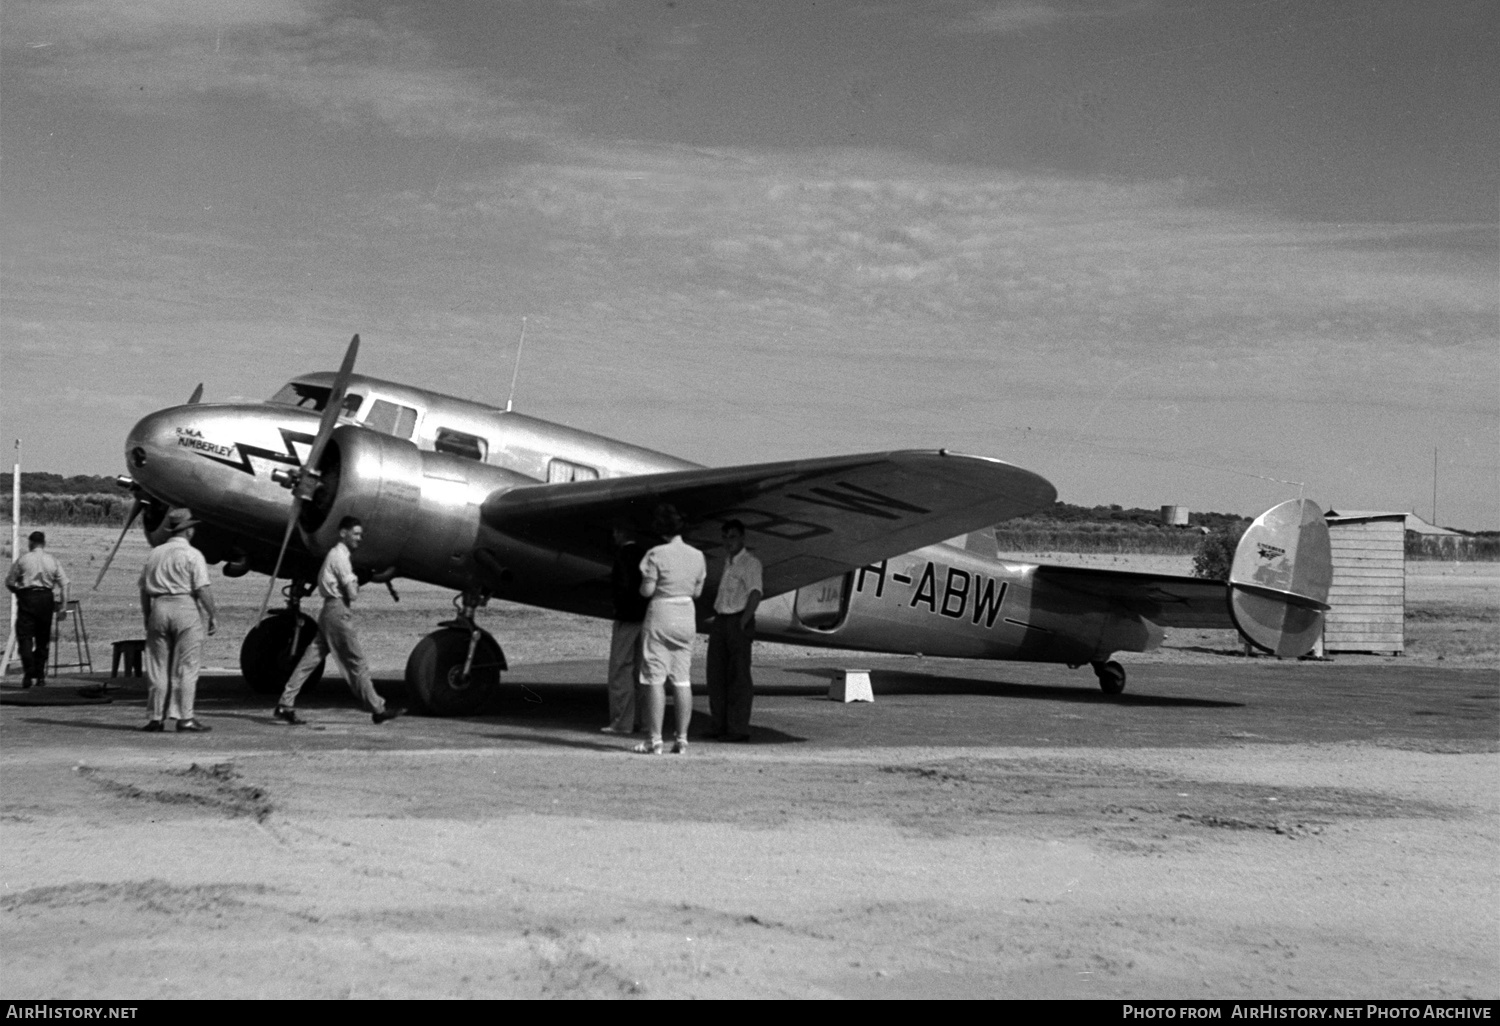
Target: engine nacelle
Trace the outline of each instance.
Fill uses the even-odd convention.
[[[357,516],[364,525],[362,544],[352,557],[355,567],[380,572],[394,567],[398,575],[448,587],[465,588],[477,573],[473,553],[482,502],[498,489],[538,483],[521,474],[450,454],[420,451],[414,443],[354,426],[343,426],[333,433],[319,463],[321,483],[313,499],[304,506],[299,525],[304,543],[319,557],[338,542],[338,524],[344,516]]]

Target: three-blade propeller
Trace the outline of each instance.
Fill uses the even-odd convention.
[[[317,435],[307,459],[299,471],[294,472],[293,497],[284,534],[263,600],[254,622],[258,623],[264,617],[274,590],[278,573],[301,513],[303,503],[314,496],[319,482],[318,464],[340,416],[359,346],[359,337],[357,333],[352,338],[325,404]]]

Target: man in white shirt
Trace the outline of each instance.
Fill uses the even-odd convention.
[[[23,666],[23,688],[44,686],[54,614],[57,608],[66,609],[69,580],[57,560],[45,551],[46,537],[42,531],[33,531],[28,538],[29,550],[15,560],[6,578],[6,586],[16,597],[16,615],[15,632],[19,653]]]
[[[145,667],[148,679],[149,721],[141,730],[161,733],[166,718],[175,719],[177,732],[205,733],[213,729],[198,722],[195,716],[195,697],[205,636],[216,632],[216,607],[204,555],[190,543],[197,522],[189,509],[175,508],[168,511],[163,525],[171,536],[149,554],[137,585],[147,634]],[[207,614],[206,633],[202,614]]]
[[[749,742],[753,689],[751,662],[756,610],[762,597],[762,563],[745,546],[745,530],[741,521],[730,519],[723,524],[721,536],[726,550],[725,562],[714,603],[715,614],[710,628],[707,661],[707,684],[711,721],[711,736],[730,742]]]
[[[332,651],[343,665],[348,685],[371,712],[374,723],[379,724],[399,716],[405,709],[387,705],[374,689],[353,622],[352,606],[358,595],[359,581],[352,568],[351,553],[360,546],[363,535],[362,523],[357,517],[345,516],[339,523],[339,541],[327,554],[319,572],[318,589],[324,600],[317,634],[295,668],[273,713],[276,719],[292,725],[306,723],[295,713],[295,701],[302,687],[319,663]]]

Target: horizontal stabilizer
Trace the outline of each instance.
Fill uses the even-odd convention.
[[[1308,499],[1286,501],[1256,518],[1239,542],[1231,569],[1229,602],[1231,615],[1242,636],[1253,645],[1282,657],[1299,657],[1309,652],[1320,638],[1332,575],[1331,544],[1322,509]]]

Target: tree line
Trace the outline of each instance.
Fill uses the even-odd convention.
[[[1081,506],[1058,501],[1050,509],[995,525],[996,540],[1001,552],[1043,552],[1048,551],[1195,555],[1194,575],[1226,580],[1235,545],[1251,519],[1233,513],[1190,512],[1187,528],[1161,524],[1160,511],[1111,505]],[[94,525],[123,523],[133,497],[109,475],[62,475],[44,472],[23,472],[21,511],[23,525]],[[1500,532],[1470,532],[1460,536],[1430,537],[1408,531],[1404,543],[1408,560],[1500,560]]]

